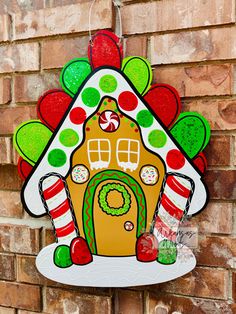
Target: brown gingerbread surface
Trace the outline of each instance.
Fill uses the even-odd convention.
[[[80,234],[86,237],[92,252],[96,254],[110,256],[124,256],[135,255],[135,245],[137,236],[150,228],[165,173],[165,167],[160,157],[147,150],[143,144],[137,123],[119,113],[115,100],[105,98],[94,115],[84,125],[85,140],[73,154],[71,171],[67,178],[67,182],[71,197]],[[151,169],[155,169],[157,175],[151,184],[145,184],[141,177],[142,169]],[[73,168],[80,164],[85,171],[84,182],[77,183],[72,177]],[[118,214],[118,209],[124,208],[125,203],[128,208],[125,213]],[[105,203],[110,210],[109,214],[101,203]],[[124,194],[128,198],[125,202]]]

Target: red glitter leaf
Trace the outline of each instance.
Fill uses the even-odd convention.
[[[172,86],[165,84],[156,84],[151,86],[150,90],[148,92],[144,97],[144,98],[157,117],[163,122],[166,127],[170,128],[176,120],[180,114],[181,106],[180,98],[177,91]]]

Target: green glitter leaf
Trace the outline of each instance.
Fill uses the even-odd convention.
[[[60,83],[62,87],[69,95],[73,97],[77,92],[79,88],[87,77],[91,72],[91,67],[89,62],[87,58],[75,58],[67,63],[63,68],[60,77]]]
[[[145,59],[146,58],[131,56],[133,57],[128,57],[123,60],[122,65],[122,70],[124,73],[130,80],[141,95],[145,94],[150,87],[152,80],[152,70],[149,61]]]
[[[193,158],[200,152],[205,148],[209,141],[210,137],[210,126],[208,122],[204,117],[197,113],[193,112],[184,112],[186,113],[181,113],[178,119],[173,126],[170,131],[173,136],[185,152],[190,158]]]
[[[18,126],[18,127],[15,131],[13,139],[15,148],[21,157],[27,161],[32,165],[33,165],[37,162],[39,158],[46,146],[52,134],[51,130],[39,121],[37,120],[30,120]]]

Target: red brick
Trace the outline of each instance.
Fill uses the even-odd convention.
[[[211,139],[204,152],[207,158],[207,162],[209,166],[229,166],[230,164],[230,152],[231,154],[230,145],[230,140],[231,140],[230,136],[227,136],[222,135],[218,136],[211,136]]]
[[[204,268],[196,267],[193,271],[186,275],[175,280],[165,283],[159,285],[160,291],[163,291],[177,294],[181,294],[199,297],[203,297],[217,299],[227,299],[228,277],[228,271],[219,269]]]
[[[234,301],[236,301],[236,272],[233,272],[232,275],[232,296]]]
[[[3,123],[0,124],[0,134],[13,134],[14,131],[17,126],[23,122],[28,120],[35,119],[37,118],[35,106],[19,106],[15,107],[4,107],[0,108],[0,115],[3,122]]]
[[[206,234],[213,233],[227,234],[231,234],[233,230],[233,204],[231,203],[218,203],[210,202],[207,206],[203,211],[197,215],[191,218],[190,223],[193,226],[197,226],[200,233]]]
[[[49,73],[39,74],[23,75],[19,75],[15,77],[15,83],[14,87],[15,101],[18,102],[36,102],[41,95],[49,89],[58,88],[60,87],[59,80],[59,72],[55,72],[57,73]]]
[[[33,1],[29,0],[25,1],[27,0],[22,1],[14,0],[8,1],[10,0],[1,0],[0,5],[0,13],[14,13],[22,11],[28,11],[35,10],[43,8],[44,4],[42,0],[35,0]]]
[[[167,64],[189,62],[195,62],[209,60],[223,60],[236,58],[236,52],[235,48],[236,44],[235,29],[234,27],[225,27],[223,28],[210,29],[204,30],[192,31],[152,36],[150,41],[151,59],[151,64]],[[222,46],[222,38],[224,38],[224,43]]]
[[[135,37],[130,37],[126,39],[125,44],[126,49],[125,51],[125,55],[128,56],[141,56],[147,58],[147,37],[145,36],[139,36]]]
[[[36,314],[39,312],[35,312],[23,310],[18,310],[17,314]],[[43,314],[47,314],[48,313],[42,312],[39,313]]]
[[[19,39],[32,38],[44,36],[88,31],[88,20],[89,10],[91,3],[89,2],[53,8],[49,8],[30,12],[17,13],[13,15],[13,40]],[[91,28],[92,30],[112,27],[112,19],[111,6],[112,2],[109,0],[99,0],[94,4],[93,9],[91,23]]]
[[[45,312],[49,314],[64,313],[72,313],[89,314],[87,313],[100,314],[101,312],[104,314],[111,314],[111,300],[109,297],[92,295],[80,294],[76,291],[72,291],[60,289],[52,288],[46,288]]]
[[[217,236],[211,237],[213,236],[201,236],[199,239],[199,245],[195,252],[197,260],[198,265],[209,266],[215,266],[229,268],[236,268],[236,238],[225,237]]]
[[[10,19],[9,15],[5,14],[4,15],[0,15],[0,42],[2,42],[10,40]]]
[[[12,161],[12,145],[11,138],[9,137],[0,137],[0,153],[1,151],[0,158],[0,164],[10,164]]]
[[[0,77],[0,104],[6,104],[11,101],[11,79],[6,77]]]
[[[41,309],[41,301],[40,288],[35,286],[22,284],[13,283],[5,282],[0,282],[0,304],[4,306],[17,307],[15,308],[23,309],[27,309],[31,310],[40,311]]]
[[[0,306],[0,313],[3,314],[15,314],[15,312],[16,314],[15,309],[11,308],[7,308],[3,307]]]
[[[142,314],[144,305],[143,302],[143,296],[142,292],[138,291],[120,290],[118,290],[115,305],[115,313],[121,313],[138,314]]]
[[[172,0],[168,1],[159,1],[143,3],[139,3],[122,7],[123,33],[126,34],[130,34],[162,31],[189,28],[210,25],[226,24],[235,22],[235,16],[234,12],[235,8],[235,4],[233,0],[226,1],[224,0],[215,1],[215,2],[200,0],[193,0],[187,2],[183,0]]]
[[[184,111],[194,111],[198,112],[204,116],[209,122],[212,130],[236,130],[236,99],[227,99],[223,100],[215,99],[213,100],[194,100],[190,102],[184,104]]]
[[[201,299],[189,297],[179,296],[169,294],[155,293],[157,294],[151,293],[148,298],[147,303],[146,313],[151,314],[211,314],[234,314],[231,310],[231,306],[230,302],[220,301],[215,300]]]
[[[228,95],[232,93],[232,65],[228,64],[222,65],[210,65],[186,67],[169,67],[171,66],[163,67],[157,67],[154,71],[154,80],[158,83],[166,83],[171,85],[175,87],[181,96],[185,97],[213,95]]]
[[[72,4],[82,3],[88,1],[86,0],[45,0],[45,7],[48,8],[56,7],[61,6]]]
[[[22,206],[19,192],[5,191],[0,191],[0,216],[5,217],[13,217],[18,218],[22,217]]]
[[[14,281],[16,277],[15,270],[15,259],[14,255],[12,255],[0,254],[0,279],[3,280],[10,280]],[[1,314],[1,310],[0,312]]]
[[[49,244],[55,243],[55,238],[54,231],[51,229],[47,229],[45,230],[44,231],[44,237],[43,246],[44,246],[51,245]]]
[[[18,174],[17,167],[12,165],[0,165],[0,189],[5,190],[20,190],[22,186],[22,181],[19,176]]]
[[[64,66],[66,62],[67,62],[74,58],[87,57],[88,41],[88,37],[78,37],[76,38],[63,39],[53,40],[47,40],[42,43],[42,68],[44,69],[59,68]]]
[[[0,251],[4,252],[8,252],[24,254],[37,254],[39,251],[39,229],[31,229],[30,227],[19,225],[8,225],[0,224]]]
[[[2,61],[0,64],[0,73],[10,72],[31,71],[35,71],[39,70],[39,44],[37,43],[23,43],[19,44],[13,45],[0,46],[0,54],[3,56]]]
[[[236,198],[236,184],[235,186],[236,178],[236,170],[229,170],[231,171],[223,170],[213,170],[211,171],[207,171],[206,175],[204,179],[208,187],[211,199],[235,200]]]
[[[234,153],[233,157],[234,161],[233,162],[235,166],[236,164],[236,138],[234,135],[233,140],[234,149]]]
[[[35,284],[40,285],[46,284],[48,280],[39,273],[36,267],[35,262],[35,257],[22,255],[23,256],[18,255],[16,261],[17,259],[17,281],[20,282]]]

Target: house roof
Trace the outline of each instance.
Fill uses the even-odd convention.
[[[184,165],[177,172],[190,178],[194,181],[195,187],[188,214],[195,214],[203,208],[207,200],[207,191],[201,179],[201,174],[195,167],[191,161],[158,118],[153,113],[130,81],[124,76],[122,72],[114,68],[108,67],[104,67],[93,71],[80,88],[63,118],[53,135],[31,174],[27,179],[22,190],[22,200],[26,208],[31,215],[40,216],[45,214],[46,212],[42,202],[38,186],[41,178],[48,173],[54,172],[66,177],[71,168],[71,159],[73,152],[84,142],[84,125],[89,118],[96,112],[101,100],[105,97],[110,97],[116,100],[121,112],[138,122],[138,115],[141,111],[150,112],[154,117],[153,122],[150,127],[140,125],[140,131],[144,144],[148,150],[160,156],[165,163],[167,172],[176,172],[167,162],[167,155],[169,151],[180,151],[184,157]],[[66,136],[66,132],[72,133],[77,135],[74,143],[67,144],[61,140],[61,136],[62,130]],[[77,119],[79,113],[82,119]]]

